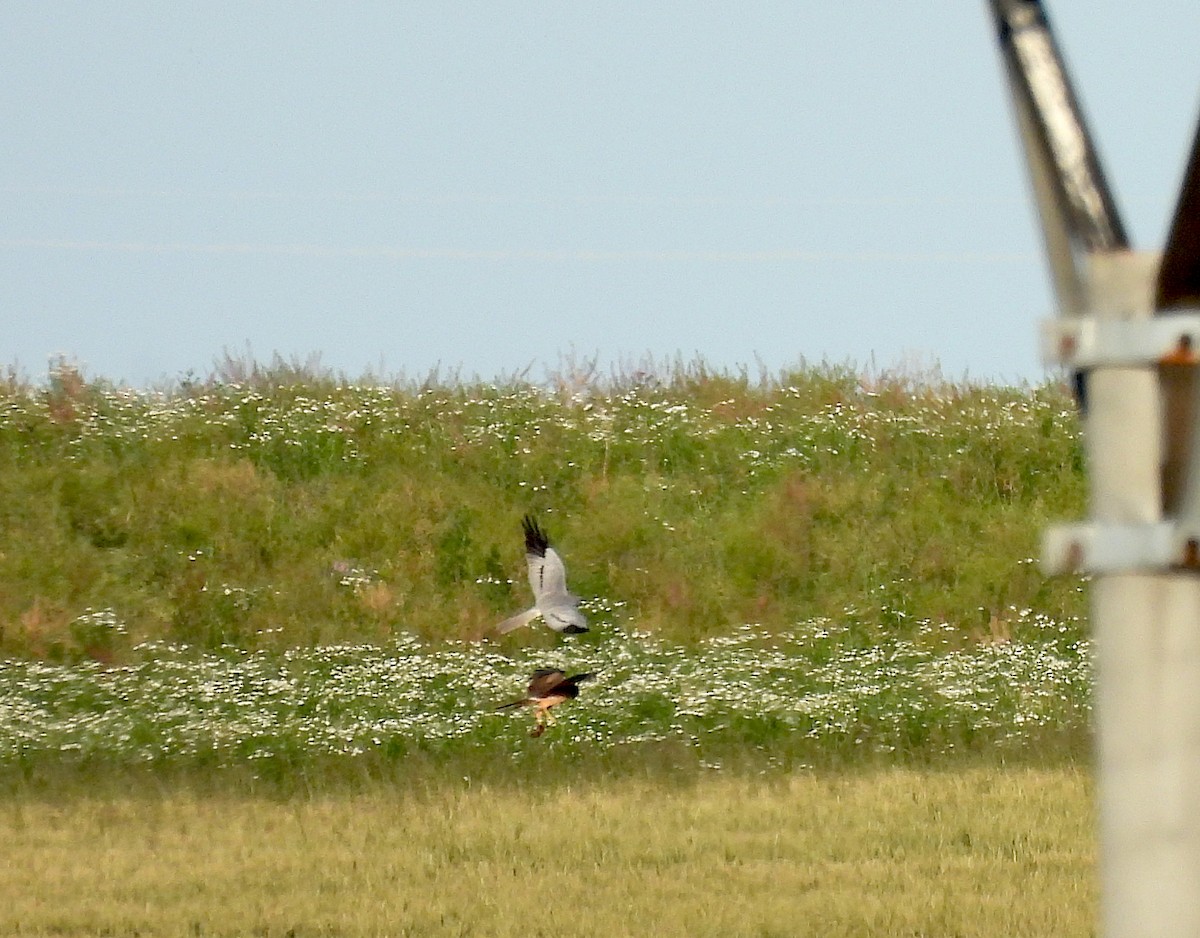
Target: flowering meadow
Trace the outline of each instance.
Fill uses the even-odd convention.
[[[560,753],[593,753],[667,741],[694,751],[697,758],[741,747],[759,750],[763,759],[806,752],[935,753],[1000,746],[1015,749],[1043,734],[1083,733],[1090,705],[1090,659],[1085,642],[1006,643],[937,654],[904,639],[868,648],[848,648],[826,625],[769,638],[749,628],[687,648],[668,646],[643,633],[616,631],[591,648],[505,654],[493,643],[430,646],[411,636],[382,645],[327,646],[285,652],[197,653],[161,644],[138,647],[136,662],[112,669],[95,663],[61,664],[12,660],[0,666],[0,765],[57,757],[125,763],[229,765],[264,760],[301,764],[313,758],[368,755],[392,758],[413,752],[461,756],[546,746]],[[596,672],[577,701],[559,709],[559,720],[540,740],[525,740],[532,723],[527,710],[495,711],[496,705],[521,695],[532,668],[549,664]]]
[[[1081,515],[1084,490],[1077,418],[1069,397],[1057,386],[1009,388],[811,365],[778,376],[714,373],[699,362],[602,379],[584,368],[534,383],[350,382],[310,371],[227,362],[223,373],[153,391],[122,389],[60,363],[41,384],[10,375],[0,392],[0,764],[57,755],[138,763],[229,763],[330,756],[516,752],[535,743],[567,753],[666,744],[705,754],[729,750],[919,752],[1011,746],[1085,729],[1091,699],[1083,582],[1042,576],[1034,559],[1046,524]],[[529,604],[519,518],[536,512],[562,555],[594,630],[567,643],[537,627],[498,639],[493,624]],[[542,740],[528,740],[529,713],[492,709],[520,692],[532,668],[550,665],[599,674]]]

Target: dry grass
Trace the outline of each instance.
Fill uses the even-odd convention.
[[[461,780],[404,791],[373,782],[364,789],[286,799],[170,787],[51,797],[26,790],[8,798],[0,812],[0,933],[8,935],[515,936],[665,936],[1090,935],[1097,907],[1089,777],[1081,769],[905,769],[747,778],[710,774],[690,784],[604,779],[581,785],[482,786]]]

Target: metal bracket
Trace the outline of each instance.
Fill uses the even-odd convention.
[[[1042,356],[1046,365],[1063,365],[1074,370],[1098,367],[1119,367],[1161,365],[1200,365],[1200,314],[1183,312],[1136,319],[1117,319],[1090,317],[1067,317],[1045,320],[1041,325]]]
[[[1155,523],[1133,524],[1108,524],[1088,523],[1054,526],[1047,531],[1043,540],[1042,567],[1049,574],[1073,573],[1105,574],[1192,569],[1200,569],[1200,531],[1173,521],[1163,521]]]

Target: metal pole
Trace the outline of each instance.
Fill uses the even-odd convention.
[[[1046,328],[1048,358],[1088,375],[1084,427],[1090,483],[1089,523],[1052,529],[1046,537],[1045,562],[1050,571],[1081,570],[1094,574],[1090,598],[1098,668],[1095,705],[1103,935],[1200,937],[1200,456],[1192,447],[1200,404],[1195,378],[1200,340],[1200,316],[1194,311],[1160,315],[1164,308],[1200,303],[1200,133],[1197,138],[1165,256],[1131,252],[1041,2],[1034,0],[989,0],[998,32],[1062,317]]]
[[[1091,615],[1097,656],[1096,731],[1103,934],[1115,936],[1200,936],[1200,659],[1200,580],[1193,571],[1180,569],[1153,556],[1140,557],[1137,543],[1126,544],[1126,563],[1120,564],[1122,531],[1153,530],[1161,521],[1162,407],[1156,368],[1148,366],[1094,368],[1089,375],[1089,410],[1085,423],[1093,528],[1119,541],[1114,546],[1121,569],[1097,571],[1091,590]],[[1092,311],[1099,318],[1152,315],[1157,257],[1097,255],[1089,273]]]

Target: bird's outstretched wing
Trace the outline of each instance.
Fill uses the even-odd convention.
[[[526,514],[521,521],[525,537],[526,553],[543,556],[549,545],[548,538],[541,529],[537,521],[532,515]]]
[[[564,596],[568,595],[565,568],[562,559],[549,544],[548,538],[540,528],[535,519],[528,515],[523,519],[529,580],[536,602],[541,602],[543,598]]]
[[[555,669],[538,669],[533,672],[527,691],[530,698],[542,698],[548,696],[563,683],[566,677],[565,672]]]
[[[576,689],[578,684],[594,678],[595,674],[592,672],[586,672],[573,675],[561,682],[560,687],[565,686],[569,686]]]
[[[548,598],[561,598],[569,595],[566,586],[565,568],[561,559],[553,548],[547,548],[544,555],[527,554],[528,572],[535,599],[539,603]]]

